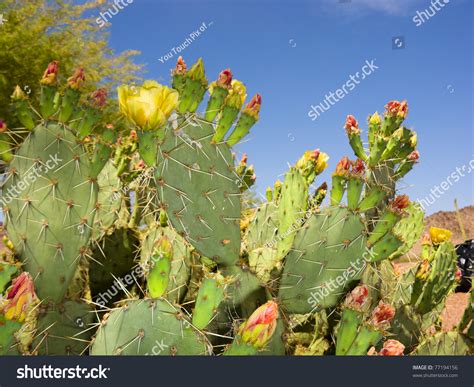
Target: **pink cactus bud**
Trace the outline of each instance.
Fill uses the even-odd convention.
[[[389,116],[401,118],[405,119],[408,113],[408,105],[406,100],[401,102],[394,100],[395,101],[391,101],[385,106],[386,110],[386,114]]]
[[[85,73],[83,68],[77,68],[74,73],[67,81],[68,86],[73,89],[80,89],[83,84],[85,81]]]
[[[351,165],[351,163],[348,157],[346,156],[339,161],[336,167],[336,170],[334,174],[338,176],[343,176],[348,175]]]
[[[222,71],[221,71],[219,75],[218,79],[216,82],[217,85],[221,87],[229,89],[231,88],[232,78],[232,73],[230,69],[226,69]]]
[[[257,119],[260,111],[262,100],[261,95],[257,93],[257,94],[254,95],[250,101],[246,106],[243,111],[250,115],[251,115]]]
[[[382,301],[380,301],[377,307],[373,310],[372,315],[372,324],[376,327],[382,329],[387,329],[390,325],[390,323],[393,318],[395,314],[395,309],[391,305],[387,304]]]
[[[7,129],[7,127],[6,122],[0,119],[0,133],[2,133],[6,131]]]
[[[172,71],[172,75],[183,75],[186,73],[187,69],[186,63],[185,62],[182,57],[183,56],[179,56],[175,67]]]
[[[420,153],[416,150],[415,150],[408,155],[408,160],[415,162],[420,158]]]
[[[357,121],[353,115],[348,115],[346,119],[345,126],[344,126],[348,134],[359,134],[360,132],[359,126]]]
[[[256,309],[247,321],[242,324],[239,329],[239,334],[243,342],[250,344],[255,347],[262,348],[266,345],[275,331],[278,317],[278,306],[276,302],[272,301],[268,301],[268,302]]]
[[[48,64],[48,65],[43,75],[43,77],[41,81],[41,84],[46,85],[52,85],[56,83],[56,80],[59,68],[59,62],[55,60]]]
[[[33,281],[29,273],[24,272],[13,280],[11,288],[6,297],[6,302],[3,306],[3,312],[7,320],[15,320],[20,322],[24,321],[31,305],[36,298]]]
[[[403,356],[403,353],[405,349],[405,346],[401,343],[399,341],[390,339],[391,340],[387,340],[383,345],[383,348],[380,350],[379,355],[382,356]]]
[[[350,307],[350,308],[358,310],[362,309],[367,302],[369,293],[368,288],[366,285],[360,285],[353,289],[347,296],[345,302],[346,306]]]
[[[104,88],[100,88],[96,90],[91,94],[91,100],[92,106],[98,109],[102,108],[105,106],[107,98],[108,93],[106,89]]]

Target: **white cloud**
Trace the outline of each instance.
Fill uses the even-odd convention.
[[[430,4],[430,0],[348,0],[344,1],[336,0],[325,0],[326,9],[331,8],[334,10],[350,13],[363,13],[369,11],[382,12],[391,15],[405,15],[415,8],[423,5],[424,4]]]

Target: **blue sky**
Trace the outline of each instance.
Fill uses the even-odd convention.
[[[262,93],[263,101],[260,122],[253,128],[248,140],[237,147],[238,153],[246,152],[257,173],[257,191],[262,192],[286,171],[288,163],[294,163],[306,149],[319,148],[330,155],[329,169],[315,182],[330,181],[330,175],[341,156],[348,155],[353,158],[343,127],[346,114],[354,114],[364,130],[367,116],[375,111],[383,112],[385,102],[394,99],[408,99],[410,110],[406,124],[418,132],[421,161],[400,185],[401,191],[414,199],[422,199],[451,174],[474,159],[473,134],[473,6],[471,0],[452,0],[418,28],[412,19],[417,13],[430,7],[430,0],[227,1],[136,0],[111,19],[111,47],[117,51],[136,49],[141,51],[138,62],[146,63],[147,77],[168,84],[170,69],[174,66],[177,55],[162,64],[159,59],[183,41],[204,22],[209,27],[180,53],[189,65],[201,56],[205,61],[207,78],[213,81],[221,69],[230,67],[236,78],[246,83],[249,97],[257,92]],[[367,59],[379,67],[342,99],[314,121],[307,115],[311,105],[322,102],[326,93],[336,90],[363,66]],[[473,204],[474,188],[474,173],[466,174],[467,166],[458,182],[451,186],[427,209],[427,213],[453,209],[453,202],[456,197],[461,206]],[[402,36],[405,42],[403,49],[393,49],[392,38]]]

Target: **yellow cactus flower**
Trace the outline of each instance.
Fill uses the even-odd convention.
[[[316,173],[319,174],[323,172],[328,166],[328,162],[329,158],[328,154],[325,153],[321,151],[317,159],[315,170]]]
[[[430,233],[431,240],[433,244],[439,244],[443,242],[448,241],[450,240],[452,236],[452,232],[446,229],[438,228],[434,227],[430,227],[429,233]]]
[[[374,125],[379,125],[381,122],[381,118],[377,111],[369,118],[369,124]]]
[[[237,108],[238,110],[242,107],[247,96],[246,92],[246,88],[244,84],[243,83],[239,81],[234,79],[231,83],[231,87],[229,91],[229,95],[227,96],[226,105],[232,106]]]
[[[177,91],[162,85],[153,80],[146,80],[141,87],[124,85],[119,86],[118,91],[119,103],[121,112],[143,130],[150,130],[157,129],[164,125],[172,112],[178,105],[179,95]]]

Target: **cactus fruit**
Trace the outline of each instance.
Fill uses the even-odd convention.
[[[187,287],[191,274],[191,267],[192,263],[191,250],[182,237],[171,229],[167,228],[153,229],[146,235],[141,247],[141,259],[140,264],[144,270],[144,273],[147,279],[147,286],[152,297],[158,297],[151,289],[155,287],[154,291],[161,286],[160,296],[164,296],[169,300],[175,302],[181,301],[187,291]],[[166,274],[164,279],[162,268],[165,267]]]
[[[201,330],[206,328],[216,314],[218,307],[224,298],[225,294],[226,280],[220,275],[218,274],[204,279],[199,289],[193,314],[192,321],[193,326]]]

